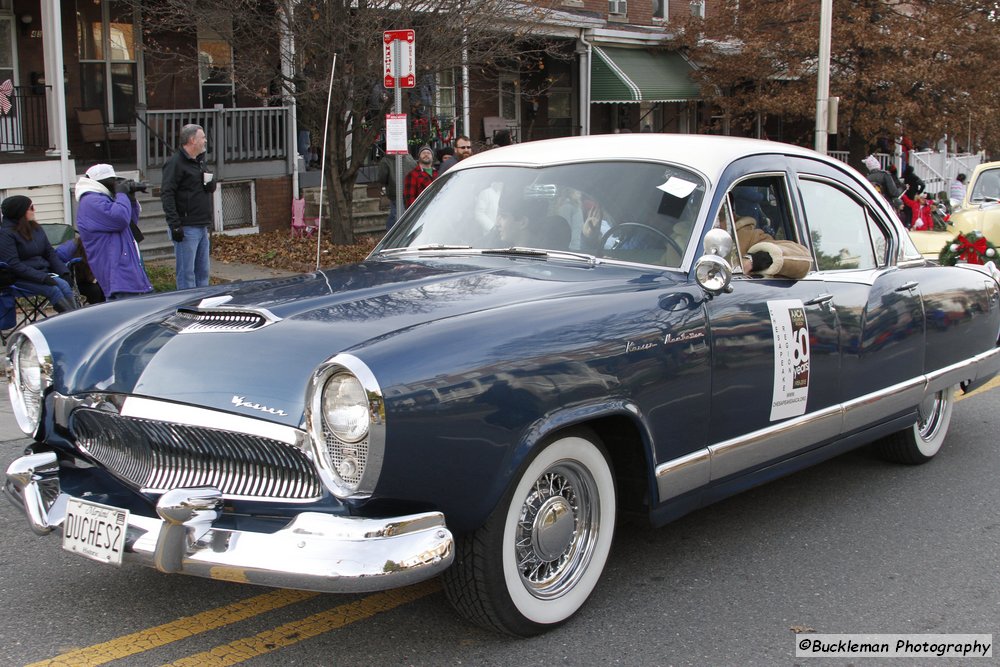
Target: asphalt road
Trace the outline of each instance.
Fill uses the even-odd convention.
[[[997,567],[1000,550],[1000,456],[997,413],[1000,389],[994,388],[963,399],[956,405],[950,438],[935,461],[917,468],[885,463],[860,450],[701,510],[659,530],[626,524],[618,533],[608,570],[591,600],[569,624],[537,639],[515,640],[479,630],[454,615],[435,581],[381,595],[341,596],[282,591],[162,574],[135,566],[118,570],[63,553],[56,538],[33,537],[15,508],[0,502],[0,597],[3,607],[0,629],[0,665],[358,665],[859,665],[879,663],[875,660],[795,658],[795,633],[923,633],[1000,634],[1000,574]],[[996,659],[928,659],[881,660],[881,664],[994,664]],[[6,465],[27,441],[9,439],[0,446],[0,465]]]

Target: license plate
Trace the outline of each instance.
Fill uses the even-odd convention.
[[[77,554],[100,562],[121,565],[125,545],[129,511],[122,509],[73,498],[67,500],[66,517],[63,526],[62,548]]]

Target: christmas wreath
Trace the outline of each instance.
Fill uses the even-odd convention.
[[[966,234],[960,234],[941,249],[939,256],[939,260],[942,265],[954,266],[959,260],[972,264],[978,264],[982,265],[989,261],[998,260],[998,252],[995,246],[980,233],[975,230]]]

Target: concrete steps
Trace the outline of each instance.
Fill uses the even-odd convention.
[[[174,255],[174,249],[172,241],[169,237],[166,221],[160,198],[149,193],[137,193],[137,199],[142,207],[138,225],[144,236],[144,240],[139,244],[144,260],[151,261],[166,259],[172,259]]]
[[[378,193],[378,188],[363,183],[355,184],[352,206],[353,210],[354,233],[380,233],[385,231],[385,221],[387,214],[387,202],[383,209],[383,199]],[[319,205],[320,187],[308,187],[301,189],[306,203],[305,217],[318,217]],[[324,228],[329,220],[329,198],[327,197],[324,207]]]

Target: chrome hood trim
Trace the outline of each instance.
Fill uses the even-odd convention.
[[[243,332],[254,331],[278,322],[282,319],[263,308],[209,307],[179,307],[176,313],[163,322],[163,326],[179,334],[223,332]]]

